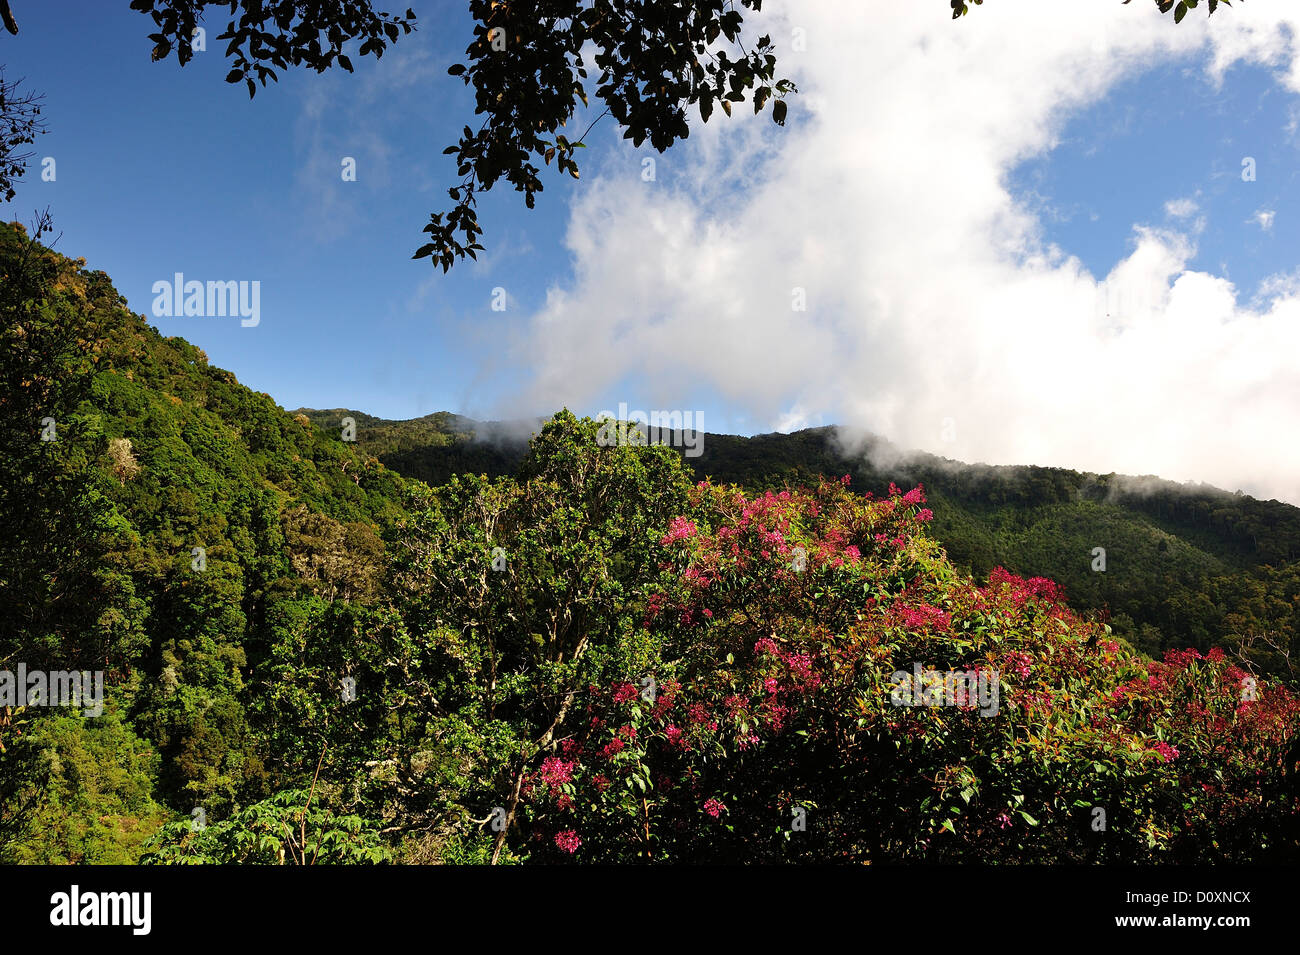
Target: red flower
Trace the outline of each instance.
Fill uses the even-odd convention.
[[[556,834],[555,839],[555,844],[561,849],[573,854],[581,844],[581,839],[574,830],[566,830]]]
[[[565,761],[555,757],[548,757],[543,763],[540,769],[541,776],[546,785],[555,788],[561,785],[572,781],[572,770],[575,765],[575,761]]]
[[[1179,753],[1178,749],[1162,741],[1159,741],[1153,745],[1153,750],[1161,755],[1165,762],[1171,762],[1178,757]]]
[[[1027,677],[1030,672],[1030,666],[1032,659],[1028,653],[1014,651],[1008,654],[1006,666],[1009,671],[1022,678]]]
[[[903,625],[909,629],[923,629],[930,626],[939,631],[947,631],[951,624],[951,618],[948,613],[939,609],[925,604],[921,604],[914,608],[900,607],[898,611]]]
[[[677,541],[694,537],[698,532],[696,525],[684,517],[677,517],[671,522],[668,532],[661,540],[661,545],[667,546]]]

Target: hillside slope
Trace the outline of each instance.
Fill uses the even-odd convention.
[[[0,729],[0,858],[25,861],[120,861],[131,858],[167,805],[188,814],[193,806],[214,813],[274,786],[277,773],[251,721],[249,678],[269,652],[280,620],[307,600],[372,597],[382,562],[381,529],[402,514],[400,478],[351,446],[330,439],[208,362],[202,351],[182,339],[165,337],[129,309],[106,275],[51,251],[13,224],[0,227],[0,642],[0,670],[104,671],[109,717],[85,720],[37,707],[7,715]],[[73,781],[98,779],[91,795]]]

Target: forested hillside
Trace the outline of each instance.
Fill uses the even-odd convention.
[[[1300,704],[1286,688],[1212,650],[1178,649],[1156,663],[1136,654],[1101,621],[1068,608],[1052,580],[995,569],[973,576],[950,560],[929,527],[958,506],[971,540],[995,518],[1015,527],[1025,559],[1055,554],[1050,533],[1119,551],[1140,545],[1179,562],[1177,573],[1257,574],[1254,552],[1216,522],[1107,499],[1064,472],[995,472],[974,491],[887,487],[863,495],[849,472],[832,481],[811,477],[839,462],[821,435],[717,440],[704,465],[752,485],[800,480],[806,486],[765,492],[696,478],[670,448],[602,444],[595,422],[560,412],[520,451],[517,427],[489,428],[449,416],[396,425],[341,412],[289,413],[130,311],[109,280],[7,226],[0,234],[0,534],[0,670],[102,670],[108,690],[102,714],[30,701],[0,714],[0,859],[7,862],[286,863],[505,862],[1278,861],[1300,854]],[[453,476],[437,486],[401,477],[376,456],[426,456]],[[1127,531],[1096,540],[1071,522],[1093,510]]]
[[[855,489],[880,495],[891,485],[924,486],[935,515],[930,531],[958,567],[982,577],[999,565],[1019,574],[1048,577],[1060,583],[1075,610],[1099,612],[1120,635],[1147,654],[1158,658],[1168,649],[1222,647],[1234,655],[1244,654],[1265,672],[1293,682],[1297,676],[1288,654],[1300,628],[1300,509],[1277,501],[1265,501],[1203,485],[1031,466],[1001,467],[965,464],[923,453],[907,453],[869,435],[847,442],[830,427],[751,437],[707,434],[699,457],[683,458],[698,480],[708,477],[759,491],[815,483],[823,476],[850,474]],[[526,425],[478,422],[445,412],[407,421],[384,421],[352,410],[301,411],[321,427],[332,431],[346,414],[357,420],[357,445],[401,474],[438,484],[455,474],[509,475],[527,452]],[[1105,549],[1104,571],[1094,551]]]
[[[459,474],[483,474],[495,477],[513,474],[527,453],[529,435],[542,427],[540,421],[507,425],[496,422],[481,422],[447,412],[439,412],[416,419],[393,421],[346,409],[317,410],[303,408],[293,412],[306,418],[327,433],[342,439],[344,419],[350,418],[355,424],[353,438],[358,448],[400,474],[436,486]]]
[[[249,391],[183,339],[161,337],[113,288],[108,277],[32,242],[19,225],[0,229],[0,369],[0,669],[105,670],[109,712],[99,721],[29,710],[4,714],[0,735],[4,765],[0,775],[0,855],[10,861],[119,861],[137,856],[143,839],[174,810],[219,814],[277,787],[294,774],[293,763],[269,757],[256,710],[265,703],[252,689],[272,684],[279,643],[297,620],[335,599],[372,599],[382,560],[380,529],[401,515],[399,479],[379,464],[285,413],[268,395]]]

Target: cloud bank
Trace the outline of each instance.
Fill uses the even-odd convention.
[[[1065,121],[1141,70],[1176,59],[1201,83],[1244,61],[1270,66],[1290,96],[1300,91],[1300,5],[1284,0],[1256,0],[1207,20],[1199,12],[1178,27],[1145,5],[1050,4],[1037,0],[997,0],[953,24],[943,4],[808,0],[771,6],[761,25],[777,39],[804,30],[806,50],[786,50],[783,66],[801,87],[785,132],[764,116],[698,126],[685,148],[657,157],[655,181],[644,181],[640,154],[618,153],[575,198],[566,238],[574,270],[523,327],[515,357],[529,372],[514,409],[593,408],[615,393],[642,407],[698,408],[705,396],[742,411],[757,431],[836,423],[869,430],[899,444],[970,462],[1049,465],[1199,480],[1300,504],[1300,443],[1289,436],[1300,409],[1300,287],[1281,278],[1246,296],[1221,276],[1187,269],[1196,237],[1194,201],[1172,195],[1165,227],[1134,225],[1132,251],[1103,276],[1045,240],[1041,221],[1006,188],[1007,175],[1018,163],[1051,150]]]

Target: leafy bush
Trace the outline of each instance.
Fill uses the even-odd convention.
[[[229,819],[210,825],[185,820],[168,824],[161,830],[150,853],[141,860],[146,864],[374,864],[390,861],[391,855],[371,826],[357,815],[340,815],[311,801],[311,791],[289,790],[241,810]]]

